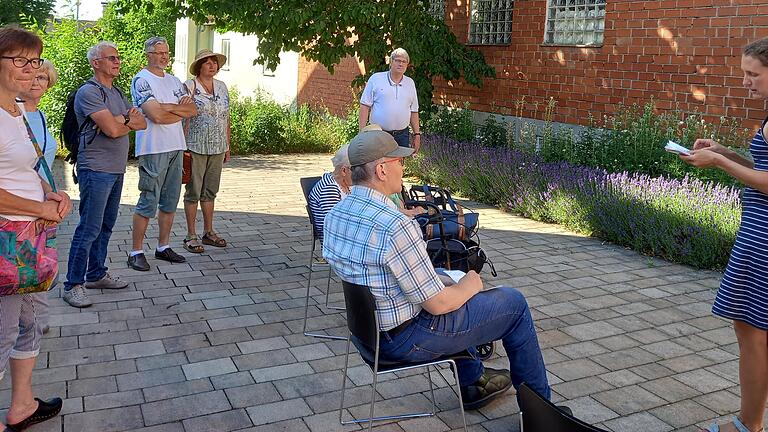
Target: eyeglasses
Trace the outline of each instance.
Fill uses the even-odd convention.
[[[113,63],[117,63],[121,62],[121,57],[119,56],[109,55],[111,56],[107,56],[99,58],[93,59],[95,60],[108,59],[109,61]]]
[[[18,68],[22,68],[29,64],[35,69],[39,69],[43,63],[44,59],[40,58],[30,58],[22,57],[0,56],[0,58],[5,59],[9,59],[13,61],[14,66]]]
[[[404,166],[404,158],[400,157],[399,158],[395,158],[387,160],[380,162],[380,166],[381,165],[391,162],[398,161],[401,166]]]
[[[34,77],[34,80],[42,82],[47,82],[50,80],[48,76],[46,75],[39,75]]]

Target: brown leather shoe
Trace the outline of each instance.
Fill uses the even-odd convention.
[[[510,388],[512,384],[509,371],[494,369],[486,367],[482,376],[474,383],[468,386],[462,387],[461,390],[463,405],[465,410],[476,410],[488,404],[494,399],[504,394]]]

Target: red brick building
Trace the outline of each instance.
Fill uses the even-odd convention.
[[[446,0],[442,12],[448,25],[461,41],[479,49],[496,71],[497,78],[486,80],[482,90],[459,82],[436,82],[435,103],[447,105],[462,105],[467,101],[474,110],[541,119],[548,99],[555,98],[557,105],[553,121],[585,125],[587,117],[613,113],[619,104],[645,103],[653,99],[659,109],[679,109],[704,113],[714,119],[723,115],[745,119],[746,126],[753,126],[767,115],[764,101],[748,99],[742,84],[740,57],[743,46],[749,42],[768,35],[768,0]],[[321,103],[342,114],[354,100],[350,82],[362,70],[356,61],[347,58],[331,75],[321,66],[302,60],[299,65],[298,103]],[[525,101],[520,111],[514,107],[524,96]]]

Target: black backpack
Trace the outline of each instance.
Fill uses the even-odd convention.
[[[80,139],[88,127],[96,127],[95,122],[88,116],[82,124],[78,124],[74,106],[75,98],[78,91],[85,85],[94,85],[100,90],[103,100],[106,104],[107,96],[103,88],[93,81],[89,80],[68,95],[65,113],[60,131],[60,140],[69,152],[65,160],[74,165],[77,163],[80,141]],[[89,145],[100,131],[97,130],[85,145]],[[77,182],[77,177],[73,166],[73,177],[76,184]],[[118,92],[122,96],[120,89],[115,86]]]

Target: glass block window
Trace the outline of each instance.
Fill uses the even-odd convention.
[[[472,0],[471,5],[471,10],[469,38],[469,44],[475,44],[490,45],[509,44],[511,40],[512,20],[514,0]]]
[[[224,70],[229,70],[229,65],[231,61],[230,52],[230,40],[228,39],[222,39],[221,42],[221,50],[220,52],[228,58],[227,62],[223,65],[221,69]]]
[[[570,45],[601,45],[603,41],[605,16],[606,0],[549,0],[545,37],[544,43]]]
[[[432,16],[438,20],[443,21],[445,18],[445,10],[446,0],[429,0],[429,12]]]

